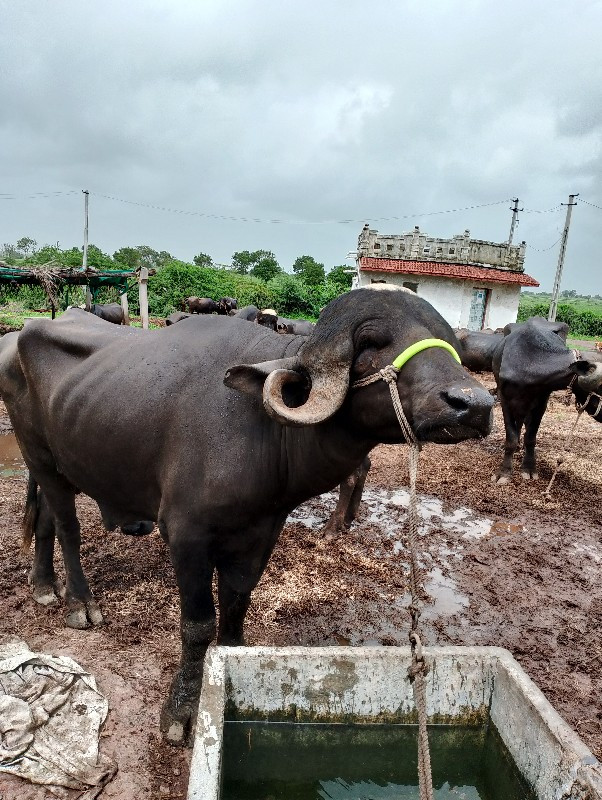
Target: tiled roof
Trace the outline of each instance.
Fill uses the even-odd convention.
[[[360,262],[360,269],[364,271],[385,272],[437,276],[465,280],[476,280],[488,282],[511,284],[517,284],[522,286],[537,287],[541,284],[525,273],[507,270],[454,263],[366,257],[361,257]]]

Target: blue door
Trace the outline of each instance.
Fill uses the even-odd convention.
[[[468,325],[467,326],[469,330],[476,331],[482,330],[483,326],[487,301],[488,290],[484,288],[473,288],[472,297],[469,315]]]

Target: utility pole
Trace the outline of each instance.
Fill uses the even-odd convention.
[[[524,208],[518,209],[518,203],[519,201],[517,197],[516,199],[513,199],[514,206],[510,210],[514,211],[513,212],[510,230],[508,241],[508,247],[512,244],[513,237],[519,211],[523,212]]]
[[[84,234],[83,257],[83,262],[82,267],[85,271],[87,269],[88,251],[88,214],[89,192],[88,190],[82,190],[84,197]]]
[[[88,190],[82,190],[84,197],[84,239],[83,252],[82,269],[85,273],[87,269],[88,257],[88,214],[89,192]],[[86,294],[85,307],[87,311],[91,311],[91,302],[92,298],[89,283],[86,286]]]
[[[548,318],[549,321],[555,321],[556,319],[558,300],[563,266],[571,217],[572,211],[572,207],[575,205],[574,198],[579,196],[579,193],[569,195],[569,201],[567,205],[567,211],[564,229],[561,244],[552,297]]]

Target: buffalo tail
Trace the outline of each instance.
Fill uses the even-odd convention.
[[[22,528],[22,534],[21,549],[24,554],[28,552],[35,534],[35,527],[37,522],[39,511],[38,490],[38,486],[34,479],[30,474],[28,480],[24,514]]]

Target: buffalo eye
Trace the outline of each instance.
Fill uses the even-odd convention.
[[[359,374],[369,371],[370,369],[381,368],[385,364],[381,364],[382,358],[379,358],[379,353],[388,343],[384,337],[374,336],[369,337],[362,337],[359,341],[356,350],[353,366],[353,371]]]

